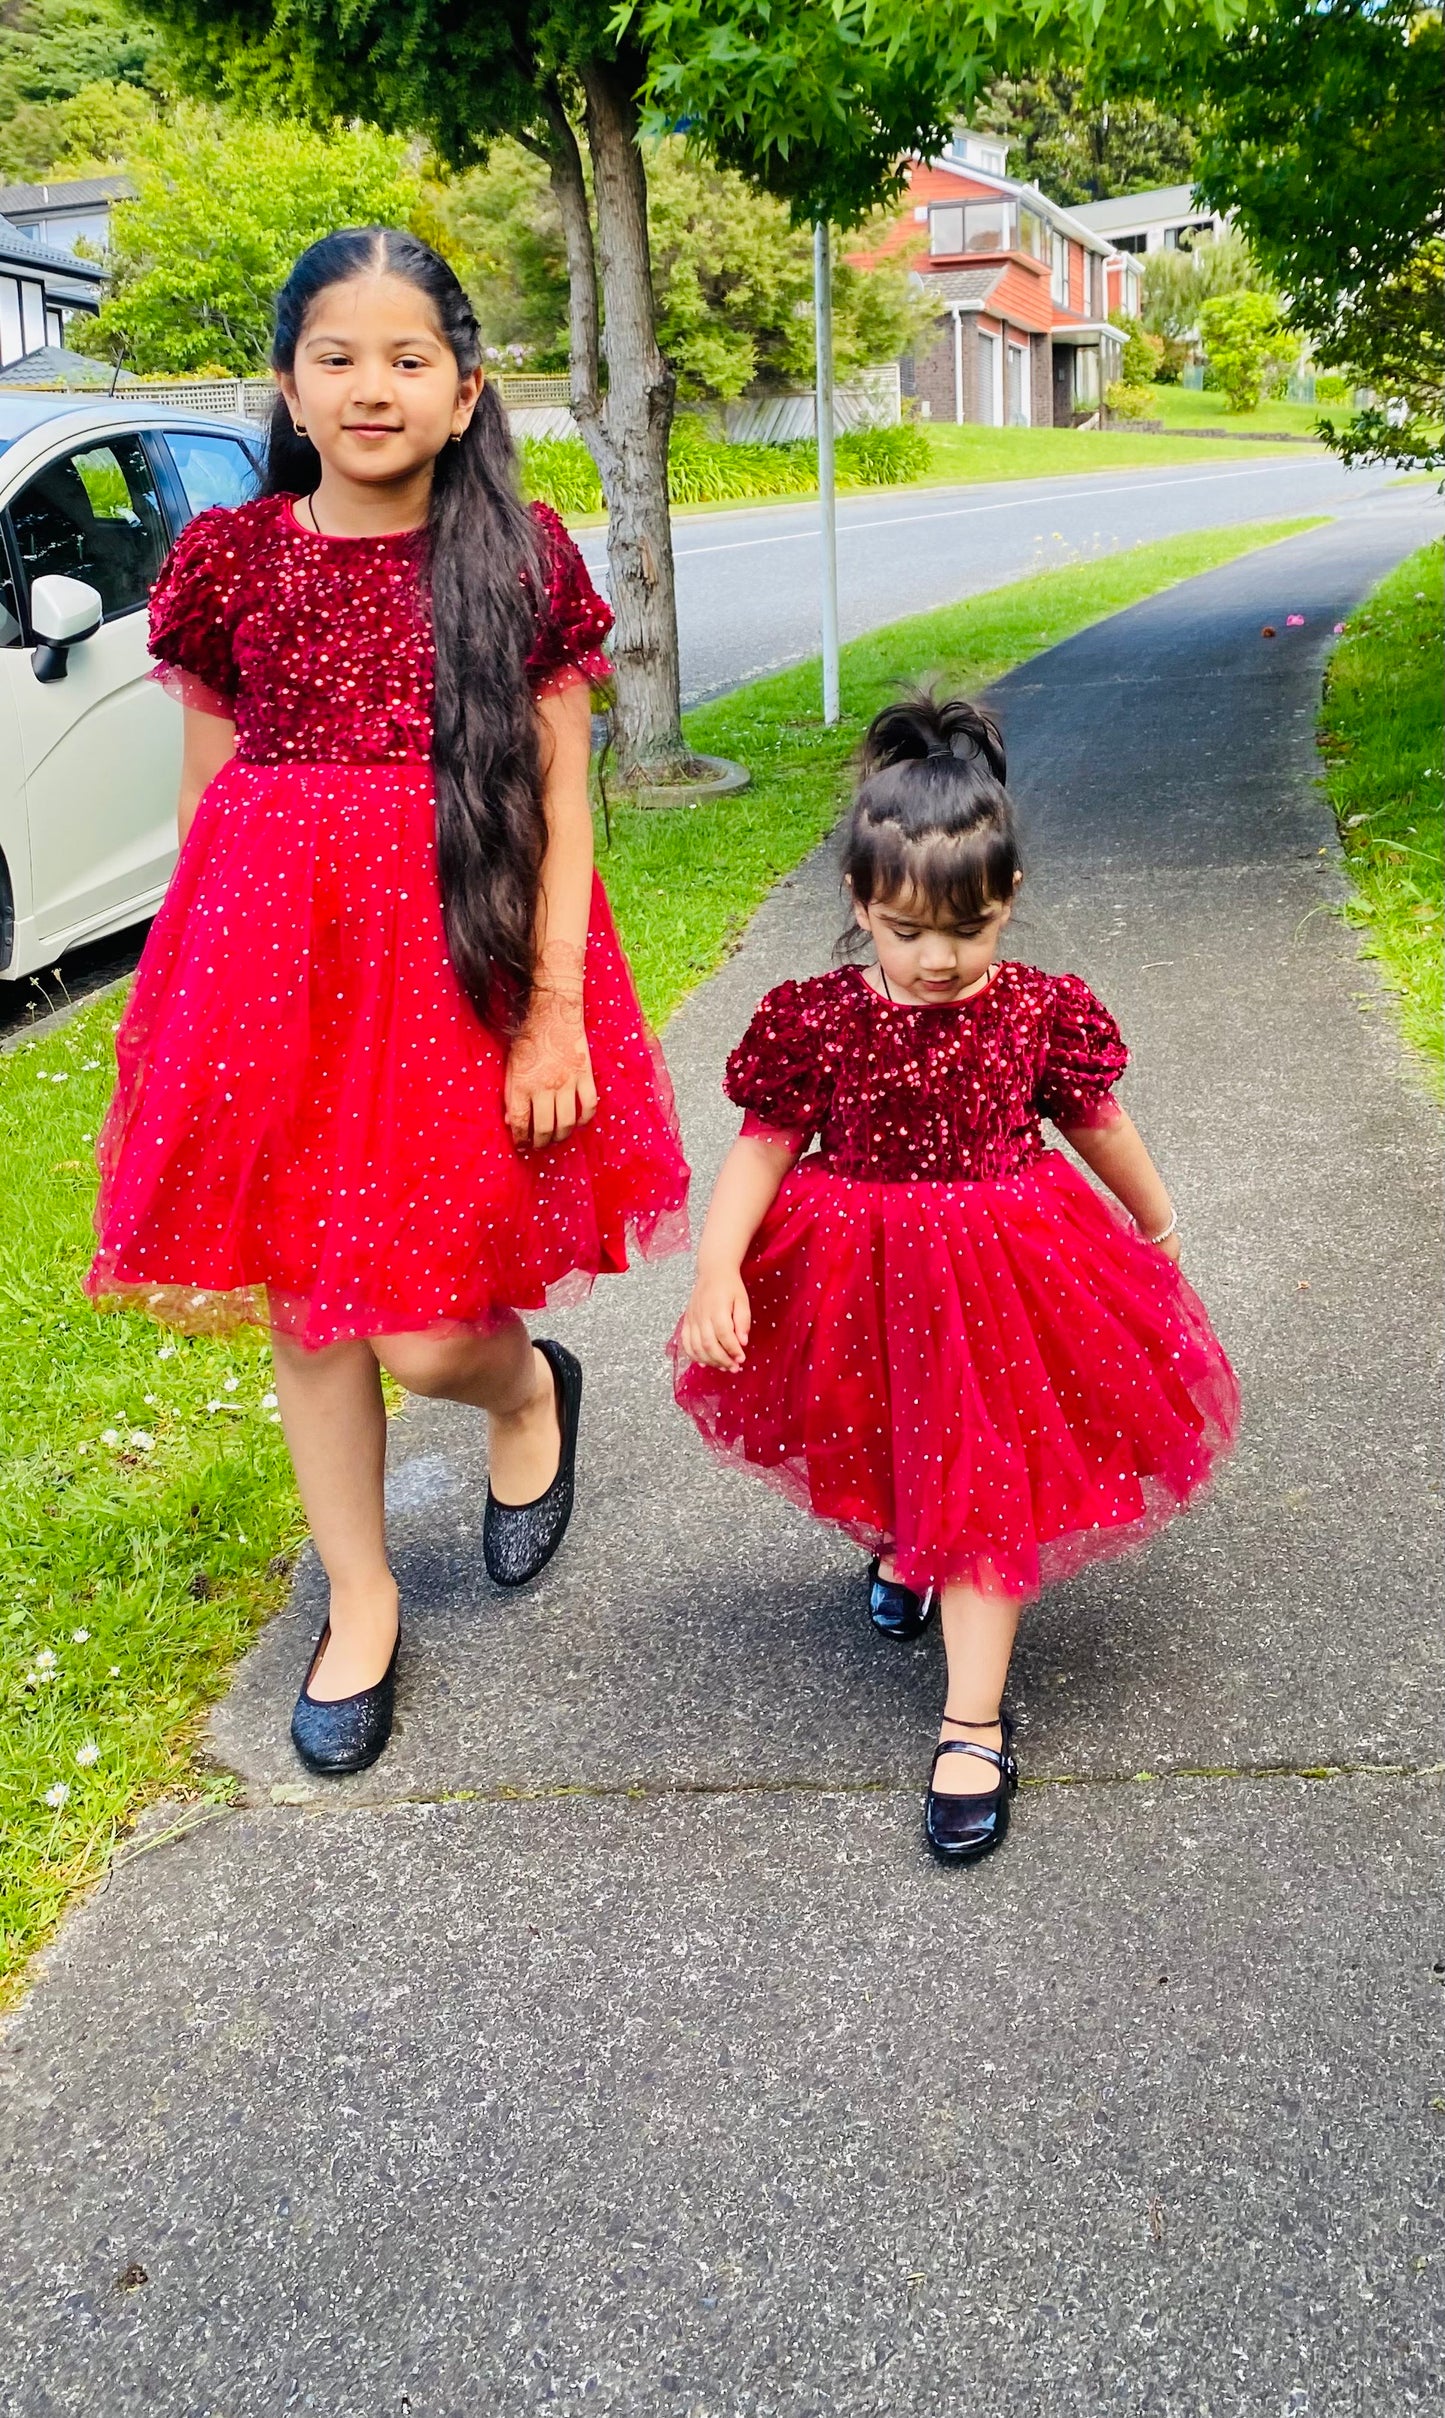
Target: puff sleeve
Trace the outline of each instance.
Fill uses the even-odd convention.
[[[231,537],[231,512],[217,506],[197,516],[184,528],[162,569],[150,598],[149,650],[157,665],[151,676],[184,705],[225,718],[233,715],[237,684],[227,606],[235,550]]]
[[[593,686],[611,679],[612,667],[601,645],[614,620],[612,608],[596,591],[579,549],[557,514],[548,506],[535,502],[531,508],[540,548],[544,593],[539,601],[536,638],[527,663],[527,678],[535,697],[584,681]]]
[[[800,1151],[818,1134],[826,1118],[832,1089],[833,1062],[815,1018],[809,1015],[807,994],[804,985],[788,980],[765,996],[743,1037],[728,1059],[722,1087],[727,1097],[745,1112],[742,1133],[780,1141]]]
[[[1122,1114],[1111,1090],[1128,1066],[1128,1052],[1113,1016],[1078,976],[1062,975],[1053,979],[1043,1059],[1035,1091],[1035,1109],[1063,1128],[1105,1125]]]

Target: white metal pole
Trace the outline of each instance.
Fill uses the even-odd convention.
[[[816,413],[821,539],[821,612],[823,691],[823,718],[826,726],[836,725],[840,716],[840,703],[834,431],[834,385],[830,229],[821,221],[814,227],[814,260]]]

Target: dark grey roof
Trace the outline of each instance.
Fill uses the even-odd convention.
[[[90,390],[109,391],[115,373],[111,365],[62,347],[47,345],[31,352],[0,370],[0,386],[37,387],[62,387],[68,390]],[[134,373],[122,370],[118,382],[122,386],[136,382]]]
[[[0,216],[13,215],[16,211],[33,212],[49,208],[77,208],[134,197],[135,188],[126,176],[118,173],[76,180],[42,183],[17,183],[0,187]]]
[[[97,288],[105,282],[107,273],[103,264],[82,259],[68,251],[30,240],[0,215],[0,261],[8,267],[36,270],[82,281]]]
[[[934,271],[920,270],[920,282],[925,296],[936,297],[941,304],[982,304],[987,301],[1004,273],[1002,264],[986,267]]]

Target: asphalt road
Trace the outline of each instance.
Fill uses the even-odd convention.
[[[1387,486],[1390,472],[1350,472],[1321,454],[1287,451],[1244,462],[1210,462],[1211,447],[1201,443],[1201,465],[961,487],[894,490],[844,497],[838,506],[840,630],[845,639],[1057,564],[1088,558],[1190,530],[1338,510]],[[745,511],[674,516],[674,542],[684,697],[691,704],[744,680],[807,658],[818,650],[819,539],[816,502]],[[606,586],[606,532],[597,529],[582,537],[583,552],[595,580]]]
[[[1242,1374],[1245,1432],[1212,1500],[1146,1551],[1052,1591],[1026,1615],[1012,1690],[1026,1780],[1006,1850],[974,1873],[940,1872],[921,1849],[918,1809],[943,1678],[937,1640],[890,1649],[868,1628],[859,1555],[706,1452],[670,1405],[662,1349],[687,1284],[682,1260],[635,1272],[554,1321],[587,1365],[575,1527],[537,1587],[503,1599],[480,1575],[481,1422],[459,1407],[420,1403],[394,1424],[388,1490],[406,1623],[397,1736],[376,1769],[347,1784],[307,1781],[285,1727],[321,1610],[311,1558],[213,1719],[212,1747],[241,1783],[233,1806],[162,1809],[108,1884],[80,1907],[0,2045],[0,2411],[4,2418],[527,2418],[573,2409],[613,2418],[1359,2418],[1438,2405],[1439,1683],[1439,1117],[1405,1078],[1381,995],[1347,926],[1311,733],[1331,628],[1442,516],[1422,491],[1243,559],[1086,631],[998,684],[1031,868],[1014,938],[1026,956],[1081,971],[1118,1011],[1136,1055],[1126,1090],[1182,1204],[1187,1263]],[[838,918],[836,866],[822,849],[773,898],[665,1036],[701,1197],[737,1122],[718,1090],[723,1057],[765,987],[823,965]]]

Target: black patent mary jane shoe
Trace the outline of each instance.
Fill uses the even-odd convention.
[[[538,1576],[560,1546],[572,1514],[575,1488],[575,1463],[583,1372],[575,1356],[554,1340],[539,1340],[537,1347],[551,1367],[555,1386],[561,1443],[557,1473],[548,1488],[531,1502],[513,1506],[499,1502],[488,1486],[483,1528],[483,1554],[487,1573],[496,1585],[515,1588]]]
[[[885,1580],[880,1574],[880,1557],[875,1557],[868,1567],[870,1619],[880,1634],[900,1642],[912,1642],[920,1636],[932,1620],[938,1604],[937,1591],[930,1586],[920,1594],[896,1581]]]
[[[941,1740],[934,1755],[924,1810],[924,1828],[929,1845],[940,1860],[950,1865],[978,1862],[1001,1845],[1007,1834],[1011,1800],[1018,1787],[1018,1768],[1012,1753],[1013,1723],[1006,1714],[999,1717],[1002,1740],[1001,1752],[969,1737]],[[999,1783],[992,1792],[977,1794],[944,1794],[935,1790],[931,1782],[942,1756],[962,1753],[972,1755],[996,1767]],[[986,1728],[993,1724],[954,1724],[958,1727]]]
[[[387,1667],[378,1683],[334,1702],[313,1698],[308,1690],[330,1639],[329,1619],[320,1635],[293,1712],[290,1735],[299,1757],[312,1771],[330,1776],[364,1771],[380,1757],[390,1738],[393,1725],[399,1634]]]

